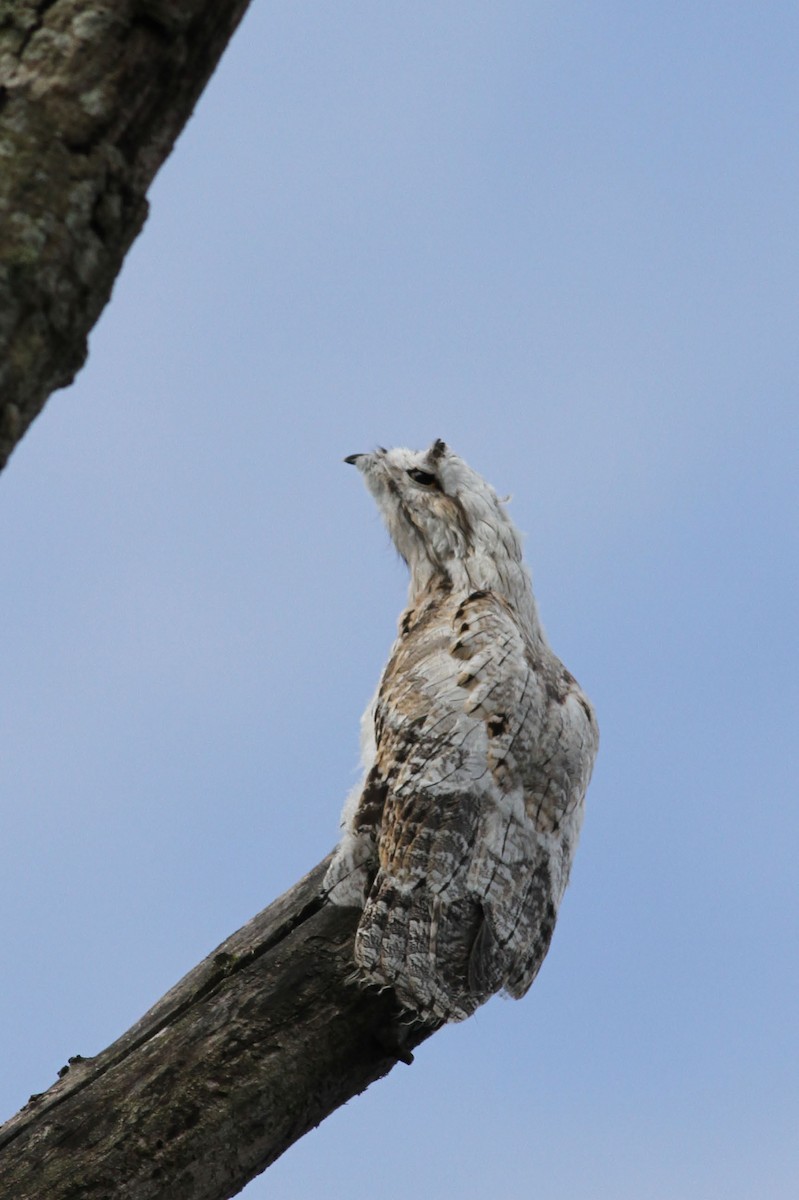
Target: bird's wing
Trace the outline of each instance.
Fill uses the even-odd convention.
[[[563,706],[550,677],[554,668],[547,658],[536,659],[507,604],[493,593],[475,592],[460,604],[432,615],[398,642],[383,677],[375,708],[376,768],[384,788],[378,835],[379,868],[362,917],[357,950],[362,965],[384,978],[422,979],[429,974],[449,975],[444,991],[461,994],[463,1010],[469,1011],[503,985],[516,993],[544,955],[554,922],[560,865],[551,863],[559,835],[557,804],[564,808],[562,769],[558,759],[562,737],[552,737],[553,707]]]

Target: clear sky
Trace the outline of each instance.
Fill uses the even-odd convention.
[[[49,1085],[69,1055],[99,1052],[220,941],[314,865],[335,843],[340,804],[357,775],[358,722],[386,656],[405,595],[405,577],[366,491],[342,456],[381,444],[423,446],[441,436],[513,501],[549,639],[595,701],[604,737],[575,868],[549,958],[525,1001],[493,1001],[467,1023],[447,1030],[301,1142],[244,1193],[251,1200],[447,1197],[511,1200],[795,1200],[799,1178],[797,811],[797,586],[799,17],[794,3],[269,3],[256,1],[151,193],[152,215],[129,257],[76,384],[53,398],[0,479],[3,821],[0,885],[0,1117]]]

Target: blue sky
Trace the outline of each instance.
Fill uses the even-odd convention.
[[[797,218],[798,17],[794,6],[500,3],[255,3],[151,193],[152,213],[91,341],[90,361],[72,388],[55,395],[0,479],[4,686],[0,706],[4,786],[0,1118],[49,1085],[68,1056],[104,1047],[215,945],[314,865],[334,843],[341,802],[356,777],[359,719],[386,656],[405,595],[405,574],[356,475],[340,459],[376,444],[424,446],[440,435],[512,500],[550,640],[596,702],[603,738],[584,833],[551,953],[530,995],[519,1004],[495,1000],[325,1122],[244,1192],[250,1199],[343,1198],[379,1187],[383,1200],[420,1196],[641,1200],[793,1200],[799,1175],[797,813]]]

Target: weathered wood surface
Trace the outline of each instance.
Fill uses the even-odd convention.
[[[359,912],[325,904],[319,894],[328,859],[224,943],[171,990],[129,1031],[96,1057],[73,1062],[59,1080],[0,1128],[0,1197],[16,1200],[219,1200],[232,1196],[335,1108],[385,1074],[434,1030],[409,1023],[389,992],[363,988],[352,982],[352,942]]]
[[[180,132],[250,0],[17,0],[0,4],[0,469],[53,390],[69,384],[86,358],[88,334],[106,304],[128,248],[143,225],[147,212],[145,193]]]

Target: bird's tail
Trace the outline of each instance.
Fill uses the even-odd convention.
[[[497,958],[490,950],[491,935],[481,905],[468,895],[444,901],[422,883],[411,889],[404,888],[394,880],[379,873],[366,903],[356,936],[355,957],[363,977],[374,984],[393,987],[401,1004],[423,1019],[455,1021],[464,1019],[503,985],[494,967]]]

